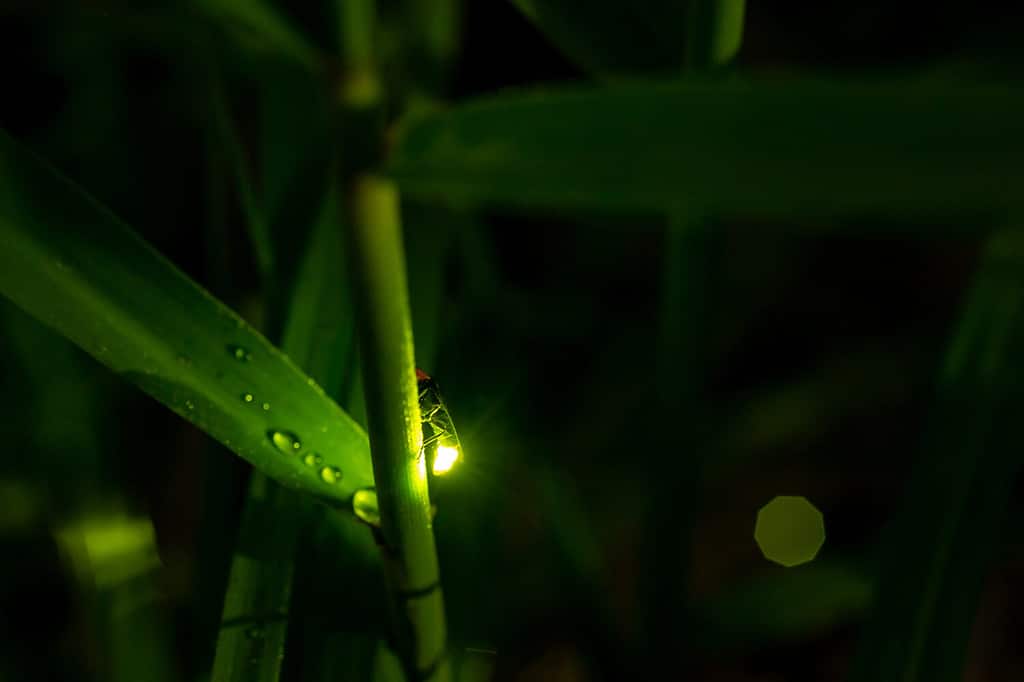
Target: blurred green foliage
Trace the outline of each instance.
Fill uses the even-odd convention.
[[[979,255],[996,228],[1015,228],[1022,168],[1020,12],[959,5],[750,6],[736,71],[725,80],[683,76],[689,3],[441,2],[377,2],[376,58],[382,78],[391,170],[408,191],[403,208],[417,362],[440,382],[463,441],[465,461],[433,494],[452,652],[468,679],[632,679],[656,660],[671,660],[684,680],[1004,680],[1024,677],[1013,629],[1022,604],[1017,415],[1019,260],[1012,232]],[[104,0],[91,3],[12,3],[0,10],[0,71],[11,95],[0,106],[0,125],[11,137],[96,198],[183,272],[283,346],[359,422],[364,421],[340,255],[332,257],[332,181],[346,150],[334,107],[340,77],[339,13],[328,3],[241,2],[143,3]],[[0,680],[205,680],[211,673],[233,553],[238,546],[274,547],[275,514],[239,534],[250,469],[220,445],[0,297],[0,552]],[[388,674],[383,584],[369,554],[370,534],[322,505],[309,505],[295,531],[294,556],[266,556],[295,563],[281,679],[322,680]],[[824,514],[828,538],[814,562],[789,570],[765,560],[752,537],[757,511],[776,495],[806,495]],[[700,242],[699,277],[682,272],[691,318],[666,305],[667,208],[696,212],[714,238]],[[680,323],[680,342],[700,341],[699,373],[665,373],[667,330]],[[173,319],[158,307],[147,311],[166,344],[204,316],[186,307]],[[652,512],[692,509],[693,529],[651,531]],[[0,162],[0,197],[27,170],[6,151]],[[666,414],[664,394],[677,389],[700,411]],[[0,235],[38,234],[5,212]],[[62,223],[77,255],[98,242]],[[680,484],[682,461],[703,464],[692,487]],[[0,262],[31,270],[4,239]],[[166,280],[136,260],[144,285]],[[42,195],[29,208],[37,215],[56,215]],[[19,286],[8,268],[5,294]]]

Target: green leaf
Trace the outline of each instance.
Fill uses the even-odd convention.
[[[329,184],[336,149],[335,130],[332,124],[330,95],[321,79],[290,64],[279,64],[260,70],[258,86],[258,131],[254,141],[257,146],[256,157],[260,160],[256,185],[261,188],[260,203],[274,253],[277,282],[291,283],[302,277],[299,270],[306,255],[309,236],[317,222],[325,194],[336,190]],[[288,304],[286,286],[277,291],[271,287],[267,289],[274,323],[269,329],[277,330],[283,325],[284,309]],[[336,256],[332,265],[339,266]]]
[[[311,521],[306,501],[255,472],[250,483],[226,595],[213,670],[213,682],[256,679],[271,682],[279,679],[290,615],[295,554],[299,531]],[[342,249],[341,228],[334,193],[329,191],[309,239],[288,309],[282,348],[330,393],[338,394],[345,373],[350,373],[355,362],[351,308]],[[347,551],[375,557],[377,553],[369,531],[360,527],[361,534],[347,534]],[[305,463],[318,471],[322,465],[314,458]]]
[[[692,70],[715,70],[731,66],[741,46],[745,16],[745,0],[689,0],[690,13],[687,18],[688,26],[686,66]]]
[[[262,0],[195,0],[194,5],[196,10],[212,19],[243,41],[259,49],[281,55],[311,69],[317,68],[321,62],[321,55],[315,46],[289,24],[272,5]]]
[[[774,642],[804,639],[848,621],[866,611],[872,599],[872,584],[864,570],[847,561],[821,559],[795,568],[773,570],[770,574],[744,583],[697,605],[699,627],[694,630],[695,646],[709,650],[739,650]]]
[[[291,361],[238,316],[190,280],[94,200],[0,133],[0,292],[181,415],[286,487],[302,490],[329,501],[344,504],[356,489],[373,484],[366,434]],[[318,471],[304,464],[301,455],[319,452],[327,466],[337,466],[344,475],[334,484],[322,479]],[[292,434],[300,445],[294,452],[289,444]]]
[[[441,207],[414,204],[403,207],[405,227],[403,235],[406,252],[416,255],[407,261],[407,273],[417,366],[429,372],[434,369],[439,350],[445,339],[444,318],[444,273],[454,227],[467,222],[467,218],[458,212]]]
[[[353,304],[348,289],[348,270],[342,235],[342,224],[335,191],[328,191],[308,241],[292,293],[282,341],[282,348],[315,378],[329,395],[337,398],[350,382],[355,366],[355,337]]]
[[[645,83],[497,96],[410,121],[401,133],[389,170],[407,195],[474,202],[497,202],[525,206],[612,209],[663,209],[680,205],[704,214],[803,217],[874,211],[888,216],[949,217],[950,212],[1002,212],[1024,204],[1024,97],[1019,88],[987,87],[941,89],[904,83],[870,84],[795,80],[774,82]]]
[[[251,171],[244,153],[242,141],[234,123],[221,75],[213,68],[210,91],[211,115],[216,136],[223,155],[231,169],[235,188],[241,207],[247,232],[251,242],[260,274],[265,280],[270,277],[274,269],[274,251],[264,211],[255,189]]]
[[[258,472],[254,472],[249,486],[230,572],[211,676],[212,682],[246,681],[275,682],[279,680],[289,620],[297,533],[306,510],[301,498],[271,481]]]
[[[683,65],[686,28],[687,3],[679,0],[640,0],[633,2],[591,2],[582,4],[568,0],[513,0],[514,4],[542,30],[553,43],[572,59],[592,73],[608,75],[622,75],[679,71]]]
[[[937,404],[905,498],[905,505],[889,530],[873,618],[867,623],[851,679],[866,682],[950,682],[962,680],[967,646],[984,580],[1000,549],[1002,528],[1015,478],[1020,469],[1022,440],[1018,419],[1024,407],[1024,312],[1024,240],[1019,232],[1002,232],[993,237],[940,376]]]

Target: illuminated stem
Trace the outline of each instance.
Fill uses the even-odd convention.
[[[349,198],[353,289],[356,306],[368,426],[381,522],[380,537],[395,626],[395,645],[409,680],[449,680],[450,674],[446,651],[446,625],[428,497],[426,463],[421,454],[422,433],[415,372],[414,353],[397,192],[391,181],[363,174],[353,181]]]
[[[379,536],[393,624],[393,647],[401,662],[408,681],[448,682],[451,677],[446,648],[446,624],[427,485],[426,461],[421,456],[422,433],[414,359],[414,351],[397,190],[391,182],[366,173],[379,163],[383,137],[379,84],[373,58],[374,0],[339,0],[336,4],[340,25],[339,38],[344,69],[337,94],[340,117],[343,183],[348,217],[350,269],[359,338],[364,398],[380,520]]]

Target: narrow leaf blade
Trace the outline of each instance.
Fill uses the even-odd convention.
[[[1019,361],[1024,351],[1024,241],[1017,232],[995,234],[942,370],[936,407],[902,509],[890,528],[872,620],[867,624],[851,677],[855,682],[952,682],[962,680],[968,642],[985,577],[1000,548],[1002,531],[1013,486],[1021,465],[1019,416],[1024,406],[1024,365]]]
[[[251,478],[228,583],[213,669],[213,682],[230,682],[255,679],[274,682],[280,677],[291,610],[296,549],[299,536],[310,517],[307,501],[284,489],[256,471]],[[351,303],[347,294],[340,228],[333,192],[328,192],[306,247],[288,309],[282,348],[329,392],[337,394],[344,365],[353,365]],[[377,554],[369,533],[363,531],[361,544],[357,535],[349,535],[347,550],[371,557]],[[303,462],[319,471],[323,465],[314,458]]]
[[[1024,204],[1020,187],[1024,175],[1024,97],[1018,87],[945,88],[907,83],[870,84],[795,80],[775,82],[642,83],[498,96],[410,121],[400,135],[389,170],[408,196],[539,207],[660,210],[681,206],[704,214],[802,217],[868,212],[948,218],[950,213],[1004,212]]]
[[[0,291],[123,377],[130,380],[286,487],[303,490],[331,502],[344,503],[356,489],[373,484],[367,440],[363,430],[290,360],[230,310],[189,279],[95,201],[0,133]],[[325,465],[336,466],[343,472],[341,479],[330,483],[301,461],[306,452],[320,453]],[[280,444],[289,440],[270,438],[275,431],[295,436],[300,446],[284,453]]]
[[[245,224],[254,252],[258,268],[262,277],[269,278],[274,268],[274,251],[265,215],[260,204],[238,131],[232,119],[230,108],[221,75],[215,70],[211,78],[210,96],[211,116],[217,139],[221,146],[223,155],[231,168],[235,187],[245,220]]]
[[[846,559],[820,559],[799,567],[775,571],[737,585],[718,595],[695,605],[701,627],[694,631],[695,647],[717,652],[750,650],[769,642],[795,641],[820,634],[862,615],[869,607],[872,597],[872,584],[859,563]]]
[[[306,508],[292,491],[286,490],[255,471],[251,479],[231,567],[211,677],[212,682],[231,682],[247,680],[275,682],[279,679],[290,612],[297,527]]]
[[[194,5],[196,11],[209,17],[227,29],[234,31],[251,42],[266,50],[294,61],[310,69],[318,68],[321,58],[319,51],[307,38],[291,26],[289,22],[270,4],[261,0],[197,0]]]
[[[687,3],[670,0],[643,0],[635,2],[594,2],[581,4],[567,0],[512,0],[514,4],[534,23],[567,55],[590,72],[603,75],[622,75],[679,71],[683,64]]]

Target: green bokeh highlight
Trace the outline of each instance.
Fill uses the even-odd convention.
[[[758,512],[754,535],[755,539],[765,558],[786,567],[791,567],[806,563],[814,559],[825,541],[824,519],[822,513],[803,496],[777,496]]]

